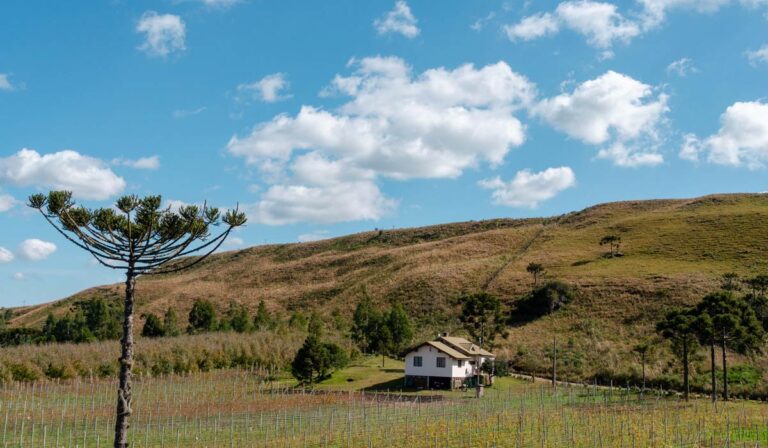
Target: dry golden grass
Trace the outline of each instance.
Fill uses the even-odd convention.
[[[271,311],[285,315],[294,310],[315,310],[329,317],[333,312],[349,317],[364,291],[383,307],[402,301],[413,317],[421,320],[418,337],[429,336],[438,329],[455,329],[456,298],[461,292],[487,289],[509,304],[531,288],[531,280],[524,267],[530,262],[544,263],[549,277],[576,285],[579,297],[562,312],[511,330],[509,338],[500,342],[500,351],[514,358],[519,350],[527,353],[534,366],[547,366],[541,354],[554,334],[576,354],[583,356],[582,367],[571,369],[584,377],[602,371],[630,372],[637,364],[629,349],[639,340],[653,335],[653,324],[671,307],[692,304],[717,286],[719,275],[732,270],[746,276],[768,271],[768,195],[719,195],[695,199],[625,202],[600,205],[559,217],[544,219],[516,220],[506,219],[450,224],[411,229],[376,231],[310,243],[262,246],[218,254],[195,269],[178,275],[138,280],[138,312],[160,313],[173,306],[183,317],[197,298],[211,299],[222,311],[231,300],[243,303],[253,311],[262,298]],[[63,301],[27,309],[14,320],[14,324],[40,325],[48,312],[63,313],[75,298],[91,296],[120,297],[122,284],[93,288]],[[598,241],[609,232],[621,235],[623,258],[606,259]],[[668,354],[660,354],[652,361],[651,374],[672,373]]]

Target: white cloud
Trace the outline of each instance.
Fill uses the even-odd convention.
[[[56,251],[57,248],[55,244],[37,239],[28,239],[23,241],[19,247],[18,252],[19,256],[27,260],[34,261],[39,261],[47,258]]]
[[[281,225],[302,222],[331,223],[364,220],[379,220],[396,206],[396,202],[384,196],[373,182],[362,182],[340,183],[322,186],[288,185],[273,185],[261,197],[259,202],[246,208],[249,217],[257,222],[270,225]]]
[[[251,83],[237,85],[237,99],[240,101],[247,101],[252,98],[256,100],[265,102],[272,103],[285,99],[290,98],[290,95],[286,95],[281,92],[289,87],[289,83],[283,73],[276,73],[265,76],[261,80]]]
[[[179,119],[200,114],[206,110],[206,107],[202,106],[194,109],[178,109],[173,111],[173,117]]]
[[[258,124],[246,137],[232,137],[228,145],[229,153],[243,158],[277,183],[265,191],[255,219],[272,223],[312,220],[323,222],[381,218],[395,202],[384,197],[375,184],[376,179],[383,177],[400,180],[418,178],[456,178],[467,168],[476,167],[482,162],[498,166],[512,147],[520,146],[525,140],[524,126],[512,113],[531,104],[535,96],[535,86],[502,62],[477,69],[470,64],[451,70],[436,67],[415,77],[405,62],[398,58],[373,57],[351,62],[357,69],[349,76],[337,76],[325,93],[352,97],[334,112],[304,105],[296,116],[281,114],[270,121]],[[323,195],[334,195],[330,199],[336,206],[330,209]],[[316,210],[308,211],[308,200],[314,201]]]
[[[122,192],[126,185],[125,180],[117,175],[101,160],[82,155],[72,150],[68,150],[42,155],[36,151],[26,148],[13,155],[0,159],[0,184],[10,184],[18,186],[31,186],[72,191],[74,196],[83,199],[106,199]]]
[[[682,9],[693,10],[700,13],[711,13],[716,11],[721,7],[731,2],[731,0],[637,0],[642,7],[642,21],[644,28],[648,29],[653,28],[661,24],[666,18],[667,13],[671,10],[676,9]],[[746,3],[751,0],[743,0],[742,3]]]
[[[374,21],[374,26],[379,34],[398,33],[408,38],[413,38],[419,35],[420,31],[417,25],[417,20],[411,11],[405,0],[398,0],[395,4],[394,9],[385,14],[383,17]]]
[[[572,93],[564,93],[553,98],[543,100],[532,108],[532,113],[540,117],[557,129],[587,144],[599,145],[608,144],[608,148],[601,151],[599,157],[612,159],[619,166],[654,165],[664,160],[655,150],[652,143],[658,140],[660,128],[667,110],[667,96],[663,94],[655,95],[652,87],[620,73],[609,71],[603,75],[593,80],[587,81],[575,87]]]
[[[508,25],[504,26],[504,30],[510,40],[531,40],[549,35],[556,34],[560,29],[560,23],[558,18],[549,13],[542,13],[526,17],[518,23],[514,25]]]
[[[511,181],[505,182],[498,177],[481,181],[479,185],[484,188],[493,190],[492,197],[495,203],[513,207],[524,207],[535,208],[542,202],[552,198],[563,191],[576,185],[576,176],[570,167],[560,167],[558,168],[549,168],[543,171],[536,173],[526,170],[519,171]]]
[[[566,28],[584,36],[589,44],[597,48],[604,49],[610,48],[616,41],[627,42],[642,33],[637,23],[627,19],[618,12],[618,8],[614,4],[587,0],[574,0],[560,3],[553,13],[541,13],[523,18],[518,24],[505,26],[504,30],[512,41],[519,39],[530,40],[555,34],[562,28]]]
[[[685,77],[689,74],[694,74],[700,71],[694,66],[693,62],[690,58],[684,57],[680,59],[673,62],[668,65],[666,70],[668,74],[675,74],[680,77]]]
[[[13,196],[6,194],[0,193],[0,213],[5,212],[11,209],[19,203]]]
[[[470,25],[470,28],[475,31],[481,31],[485,27],[487,23],[494,19],[496,16],[496,12],[489,12],[485,17],[478,19]]]
[[[10,75],[4,73],[0,73],[0,91],[11,91],[15,89],[9,78]]]
[[[23,281],[27,279],[27,277],[24,273],[20,272],[17,272],[13,274],[13,276],[14,280],[21,281]]]
[[[746,52],[746,55],[751,65],[756,66],[762,63],[768,63],[768,44],[761,46],[761,49]]]
[[[0,247],[0,263],[8,263],[14,260],[14,254],[9,250],[3,247]]]
[[[238,237],[230,236],[225,240],[224,245],[228,247],[242,247],[245,243],[243,239]]]
[[[720,117],[721,125],[718,133],[701,140],[693,135],[687,135],[679,157],[689,160],[698,161],[701,154],[706,154],[707,160],[711,163],[734,166],[746,166],[752,169],[764,167],[768,159],[768,103],[758,102],[737,102],[730,106]]]
[[[318,230],[309,233],[301,234],[297,237],[298,242],[312,242],[322,240],[329,238],[329,232],[326,230]]]
[[[118,166],[124,166],[136,169],[155,170],[160,167],[160,161],[159,156],[155,155],[147,157],[143,157],[136,159],[130,159],[120,158],[112,160],[112,164]]]
[[[154,11],[148,11],[143,14],[136,27],[136,32],[145,34],[145,41],[138,48],[151,56],[167,57],[172,52],[185,50],[185,42],[186,30],[185,25],[179,16],[168,14],[161,15]]]

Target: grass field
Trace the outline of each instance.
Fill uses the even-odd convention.
[[[561,387],[555,390],[546,385],[505,378],[498,381],[482,399],[471,398],[471,394],[428,395],[357,391],[347,380],[363,372],[378,371],[375,377],[385,383],[397,375],[394,367],[381,371],[369,360],[338,373],[315,391],[296,390],[288,383],[264,383],[259,373],[233,370],[137,380],[135,387],[135,405],[130,437],[132,447],[326,447],[402,446],[421,447],[519,447],[764,446],[768,441],[768,405],[752,402],[711,403],[702,399],[687,403],[651,391],[641,395],[633,390],[581,387]],[[0,445],[7,447],[108,447],[111,443],[115,382],[97,380],[71,383],[13,384],[0,389]]]

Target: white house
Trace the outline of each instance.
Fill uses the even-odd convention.
[[[446,334],[439,336],[435,341],[427,341],[410,349],[405,356],[405,386],[411,388],[440,389],[449,389],[460,388],[466,380],[478,375],[480,367],[485,361],[495,359],[495,355],[483,349],[464,338],[450,337]]]

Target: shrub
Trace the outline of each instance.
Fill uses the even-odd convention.
[[[510,317],[511,323],[521,323],[528,322],[549,314],[563,307],[572,300],[575,294],[571,286],[559,281],[551,281],[537,288],[517,302]]]
[[[156,315],[150,313],[146,315],[144,325],[142,329],[141,335],[145,337],[160,337],[165,336],[165,329],[162,322],[160,320]]]
[[[210,301],[199,299],[194,302],[188,318],[189,324],[188,331],[190,334],[213,331],[217,328],[216,314],[214,306]]]
[[[29,362],[18,363],[10,364],[9,367],[13,380],[20,382],[31,382],[36,381],[42,377],[42,373],[39,367]]]

